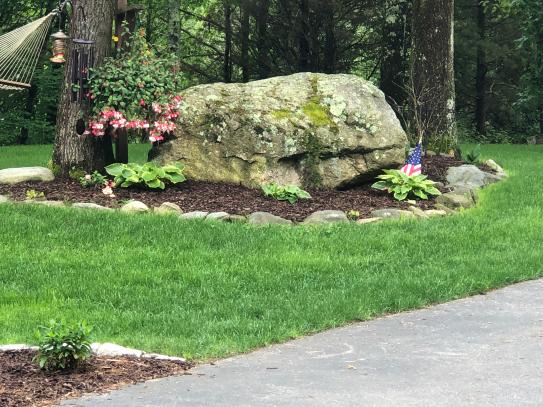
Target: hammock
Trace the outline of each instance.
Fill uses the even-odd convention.
[[[53,12],[33,22],[0,36],[0,90],[4,89],[17,90],[29,88],[31,80],[50,27],[51,23],[57,12]]]

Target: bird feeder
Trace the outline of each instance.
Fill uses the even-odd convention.
[[[53,38],[52,53],[53,55],[50,61],[56,64],[62,64],[66,62],[65,56],[66,52],[67,40],[70,38],[63,31],[59,30],[59,31],[51,35],[52,40]]]
[[[72,39],[73,44],[71,54],[71,72],[72,94],[72,102],[77,102],[82,103],[88,101],[88,81],[89,71],[92,67],[94,59],[94,55],[95,41],[82,39]]]

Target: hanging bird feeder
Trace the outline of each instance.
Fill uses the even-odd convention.
[[[88,84],[89,70],[93,67],[94,55],[94,49],[95,41],[82,39],[72,39],[73,44],[71,53],[72,63],[71,81],[72,83],[72,102],[77,102],[82,103],[88,101]]]
[[[51,35],[53,42],[52,50],[53,56],[50,61],[56,64],[62,64],[66,62],[65,56],[66,54],[67,41],[69,38],[61,29],[59,31]]]

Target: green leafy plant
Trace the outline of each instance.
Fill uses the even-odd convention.
[[[139,185],[154,189],[165,189],[167,181],[174,184],[187,180],[183,174],[184,166],[178,163],[168,164],[162,167],[150,162],[142,165],[134,163],[123,164],[117,163],[109,165],[105,168],[107,173],[115,177],[114,181],[116,186],[125,187],[129,187],[133,185]]]
[[[77,180],[85,176],[86,172],[83,169],[75,167],[73,167],[69,170],[68,174],[70,178]]]
[[[91,174],[86,174],[83,176],[79,178],[79,181],[82,186],[88,188],[88,187],[92,187],[98,185],[103,185],[107,182],[107,177],[104,176],[97,171],[95,171]]]
[[[346,214],[347,218],[354,221],[358,220],[360,217],[360,212],[356,210],[349,210]]]
[[[45,198],[45,194],[43,192],[39,192],[33,189],[32,189],[25,191],[26,199],[29,200],[36,200],[43,199]]]
[[[373,184],[372,187],[379,190],[387,191],[393,194],[395,199],[402,201],[406,199],[410,196],[414,196],[427,200],[429,195],[441,195],[440,191],[435,186],[435,182],[428,180],[426,175],[409,176],[398,170],[385,170],[383,175],[378,176],[379,181]]]
[[[481,144],[477,144],[476,147],[465,156],[465,160],[467,163],[474,164],[478,163],[480,158],[481,152]]]
[[[261,186],[265,195],[281,201],[287,201],[294,205],[299,199],[310,199],[311,197],[309,193],[303,190],[296,186],[291,185],[287,186],[281,186],[275,183],[269,183]]]
[[[75,368],[80,362],[89,358],[92,355],[90,337],[92,330],[84,321],[71,325],[67,324],[63,321],[50,320],[48,325],[39,327],[36,334],[39,341],[39,348],[38,353],[34,359],[42,369],[53,370],[62,370]]]

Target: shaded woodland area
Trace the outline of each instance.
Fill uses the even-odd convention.
[[[139,14],[138,27],[145,29],[148,42],[167,53],[176,55],[182,68],[184,86],[209,82],[242,82],[298,72],[353,73],[375,82],[385,93],[408,129],[415,134],[417,125],[412,119],[413,95],[428,85],[427,97],[440,104],[456,99],[450,122],[441,124],[445,129],[455,125],[461,140],[497,143],[525,143],[543,135],[542,61],[543,13],[535,0],[437,0],[435,19],[454,19],[454,61],[446,61],[447,53],[435,53],[435,61],[424,60],[417,66],[417,47],[431,46],[431,37],[424,26],[432,15],[420,5],[429,2],[397,0],[140,0],[144,10]],[[0,92],[0,145],[53,142],[62,70],[49,62],[50,51],[46,49],[36,72],[33,86],[28,92]],[[53,0],[30,1],[0,0],[0,33],[7,32],[45,13],[56,5]],[[449,69],[451,82],[441,88],[429,85],[435,69]]]

